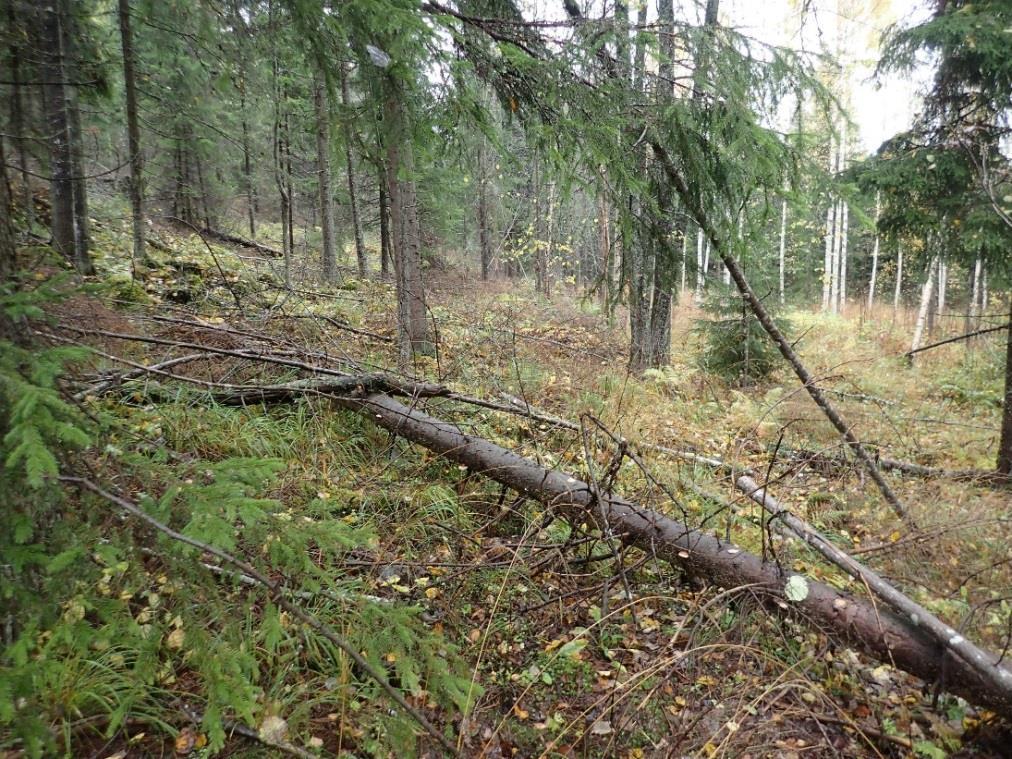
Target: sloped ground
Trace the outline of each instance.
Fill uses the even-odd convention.
[[[105,444],[84,456],[96,475],[129,495],[161,497],[183,477],[182,493],[234,478],[235,460],[277,460],[270,484],[257,491],[271,519],[235,531],[235,550],[323,583],[332,594],[305,602],[376,659],[435,723],[454,728],[465,756],[943,756],[1002,756],[1009,738],[988,714],[946,698],[935,708],[906,675],[835,646],[803,621],[767,617],[750,589],[699,588],[648,556],[552,519],[549,513],[317,401],[268,410],[214,407],[201,385],[150,374],[94,392],[101,373],[131,369],[102,358],[77,368],[83,404],[106,422]],[[587,422],[586,440],[543,424],[438,399],[428,409],[550,466],[582,475],[612,471],[616,489],[649,506],[681,514],[758,552],[763,545],[760,514],[710,471],[643,453],[649,477],[589,422],[627,438],[718,455],[769,473],[774,493],[929,608],[998,650],[1007,642],[1009,570],[1009,493],[963,482],[891,478],[920,528],[906,533],[855,469],[822,471],[783,457],[790,447],[838,453],[838,440],[786,371],[759,387],[731,388],[698,369],[694,306],[676,310],[673,366],[640,380],[625,373],[624,336],[593,303],[566,293],[541,303],[521,284],[495,282],[480,286],[451,269],[434,275],[430,305],[438,333],[438,355],[420,360],[415,372],[475,396],[519,398],[559,416]],[[198,711],[209,685],[198,620],[230,650],[247,641],[242,668],[255,673],[248,714],[224,714],[264,730],[283,725],[293,745],[349,755],[385,754],[405,726],[390,720],[382,697],[342,658],[244,586],[214,578],[191,556],[188,568],[140,530],[135,544],[155,548],[99,570],[98,593],[127,598],[157,661],[125,724],[106,738],[95,702],[68,702],[61,721],[81,755],[201,753],[208,736]],[[388,283],[352,279],[333,289],[302,280],[293,294],[279,289],[275,263],[215,244],[215,262],[197,238],[161,230],[170,254],[153,252],[154,265],[139,285],[123,277],[50,308],[58,324],[39,330],[145,365],[200,351],[194,345],[237,351],[254,349],[334,368],[392,366],[393,294]],[[795,313],[804,358],[831,389],[860,436],[894,457],[953,468],[990,466],[998,419],[996,350],[945,348],[906,370],[897,356],[906,334],[882,321],[849,321]],[[170,372],[203,382],[271,381],[291,371],[219,352],[174,367]],[[861,592],[798,545],[779,545],[779,561],[854,592]],[[130,666],[107,656],[96,688],[129,689]],[[274,751],[230,733],[225,754]],[[215,497],[204,492],[170,506],[179,519]],[[99,268],[123,267],[112,232]],[[111,512],[88,527],[112,535],[123,529]],[[272,547],[287,540],[303,550],[309,565]],[[206,610],[182,609],[191,587]],[[114,333],[155,337],[157,344],[120,339]]]

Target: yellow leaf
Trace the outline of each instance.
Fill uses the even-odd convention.
[[[177,649],[181,648],[185,639],[185,631],[180,627],[170,632],[166,639],[166,645],[171,649]]]

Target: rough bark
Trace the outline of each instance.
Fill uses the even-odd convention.
[[[1006,354],[1004,396],[1002,422],[996,469],[999,474],[1006,476],[1012,475],[1012,292],[1009,292],[1009,319],[1010,323],[1006,337]]]
[[[78,87],[70,85],[64,87],[67,116],[70,158],[71,162],[71,188],[73,193],[75,246],[74,259],[75,267],[83,274],[95,274],[90,254],[90,220],[88,208],[87,182],[84,162],[83,141]],[[72,0],[61,0],[58,5],[63,21],[61,25],[65,57],[64,75],[70,77],[72,82],[78,78],[76,65],[79,58],[77,47],[79,33]]]
[[[491,239],[489,204],[489,191],[488,160],[487,151],[483,138],[478,150],[478,191],[477,208],[479,239],[481,276],[482,280],[488,280],[490,276],[493,255]]]
[[[53,247],[66,258],[76,262],[75,210],[72,166],[65,80],[63,19],[59,5],[54,4],[40,12],[39,26],[41,55],[41,73],[45,83],[44,90],[46,121],[48,133],[51,213],[51,233]]]
[[[143,167],[143,155],[141,147],[136,86],[135,62],[129,0],[119,0],[119,20],[123,66],[128,144],[130,163],[129,193],[131,202],[133,255],[134,268],[145,259],[145,226]]]
[[[358,195],[355,176],[352,143],[352,131],[350,117],[350,95],[347,69],[342,65],[340,78],[342,106],[344,112],[342,121],[345,147],[345,156],[349,197],[349,209],[353,231],[358,271],[360,279],[366,277],[368,264],[359,211]]]
[[[392,256],[390,236],[389,209],[389,197],[385,169],[381,162],[378,167],[377,185],[378,189],[378,206],[381,258],[381,277],[385,279],[389,277]]]
[[[28,230],[34,226],[35,212],[28,165],[28,153],[25,129],[21,82],[22,47],[17,43],[21,36],[16,31],[25,25],[20,26],[16,11],[16,3],[9,1],[7,18],[11,32],[10,57],[11,94],[10,109],[11,128],[18,154],[18,167],[20,172],[23,210]]]
[[[414,353],[429,354],[433,349],[429,341],[421,261],[421,245],[415,189],[412,138],[408,125],[399,84],[392,77],[388,77],[388,91],[384,106],[384,116],[387,144],[386,167],[391,215],[391,239],[396,278],[398,309],[399,361],[401,368],[409,368]]]
[[[6,167],[3,140],[0,138],[0,291],[14,289],[17,284],[14,277],[17,268],[15,234],[11,210],[11,198],[6,173]],[[27,335],[23,325],[8,316],[4,310],[0,309],[0,340],[7,340],[17,343],[26,343]],[[3,429],[5,411],[0,409],[0,429]]]
[[[321,258],[322,275],[325,282],[334,282],[337,278],[335,239],[334,207],[331,183],[331,163],[330,158],[331,146],[330,110],[327,95],[327,87],[323,78],[318,73],[314,82],[314,107],[316,123],[317,169],[319,203],[320,207],[322,241]]]

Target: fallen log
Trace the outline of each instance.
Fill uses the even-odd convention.
[[[456,426],[399,403],[387,394],[372,392],[367,379],[356,394],[330,396],[334,404],[366,415],[377,425],[540,502],[574,522],[607,520],[603,527],[624,535],[624,541],[711,583],[726,588],[749,586],[762,591],[772,610],[793,610],[826,629],[838,642],[861,649],[873,657],[1012,719],[1012,674],[993,653],[982,651],[919,607],[926,617],[903,617],[863,599],[839,591],[815,580],[804,578],[807,591],[801,600],[793,601],[787,598],[786,587],[797,575],[710,534],[693,529],[685,523],[615,496],[598,496],[588,484],[557,470],[547,469],[489,441],[461,432]],[[286,402],[306,393],[305,385],[287,389],[275,385],[268,393],[239,391],[228,395],[229,403]],[[935,623],[943,628],[945,640],[939,640]],[[758,492],[752,481],[742,485]]]
[[[876,458],[880,468],[886,471],[893,471],[915,477],[946,479],[957,481],[994,485],[1012,484],[1012,479],[995,471],[976,469],[963,469],[957,470],[928,466],[881,456]],[[798,462],[815,468],[836,471],[853,467],[854,463],[843,455],[817,452],[801,448],[788,448],[781,447],[778,452]]]
[[[207,227],[202,230],[202,234],[220,241],[247,248],[278,258],[283,256],[283,252],[259,242],[217,230]]]

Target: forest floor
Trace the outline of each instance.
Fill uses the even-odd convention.
[[[319,400],[267,409],[214,406],[201,386],[149,374],[95,391],[108,372],[130,370],[109,355],[148,366],[210,345],[226,350],[267,350],[332,366],[393,367],[393,285],[347,273],[337,287],[300,280],[291,293],[278,286],[277,262],[167,229],[157,231],[167,251],[151,250],[152,265],[135,284],[124,267],[125,238],[113,228],[97,235],[99,285],[49,307],[54,338],[88,344],[105,353],[76,367],[85,409],[113,418],[105,447],[85,456],[94,476],[132,494],[167,490],[168,470],[253,457],[281,460],[271,492],[285,520],[337,520],[356,533],[345,545],[319,546],[333,588],[349,595],[313,607],[364,647],[389,645],[380,656],[405,686],[416,671],[412,701],[440,726],[452,726],[464,755],[493,757],[1004,756],[1012,739],[990,715],[946,696],[936,705],[910,676],[837,645],[801,619],[769,617],[748,590],[702,587],[634,549],[615,551],[602,536],[554,520],[540,507],[376,429],[360,417]],[[685,296],[674,314],[672,366],[638,378],[628,374],[622,314],[609,321],[597,303],[564,289],[549,300],[535,297],[524,282],[479,282],[451,267],[429,272],[429,307],[438,332],[436,356],[421,359],[413,374],[488,399],[518,398],[539,410],[586,424],[586,438],[546,424],[442,399],[425,401],[428,412],[577,477],[615,462],[615,447],[606,434],[714,456],[765,472],[776,497],[949,623],[999,651],[1005,644],[1010,612],[1012,514],[1007,493],[976,482],[888,475],[919,529],[904,529],[854,465],[806,464],[787,454],[794,449],[840,455],[840,440],[785,368],[759,385],[735,387],[699,369],[701,311]],[[941,348],[905,365],[909,315],[885,310],[833,318],[803,310],[789,313],[798,348],[861,438],[891,458],[950,469],[991,468],[1000,414],[1000,347],[997,340]],[[215,623],[246,624],[263,690],[261,719],[281,719],[292,745],[351,757],[390,745],[382,695],[349,682],[355,675],[347,660],[296,642],[284,657],[261,638],[270,606],[250,601],[251,589],[228,585]],[[714,471],[641,450],[645,471],[628,459],[618,462],[615,490],[644,505],[681,515],[758,553],[765,544],[759,510]],[[179,699],[201,700],[201,687],[176,638],[165,651],[166,665],[146,699],[162,730],[140,719],[111,736],[74,725],[75,755],[202,755],[202,727],[179,716]],[[197,382],[272,380],[292,375],[249,360],[217,354],[170,370]],[[171,620],[163,566],[155,552],[142,561],[128,591]],[[777,560],[853,593],[862,591],[799,544],[784,544]],[[274,750],[234,734],[226,742],[225,755],[271,755]],[[439,703],[438,688],[466,692],[468,715]],[[149,458],[150,470],[125,461],[124,449]],[[417,643],[381,634],[402,624]],[[293,625],[282,618],[280,638],[299,640]],[[456,673],[456,684],[436,685],[441,668]],[[119,338],[115,333],[156,337],[160,345]],[[395,618],[392,607],[411,608],[410,619]],[[959,330],[955,317],[935,331]]]

